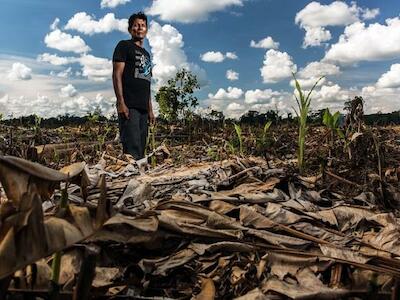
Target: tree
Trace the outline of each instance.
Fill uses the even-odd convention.
[[[176,73],[175,77],[167,81],[167,85],[161,87],[155,96],[155,98],[159,105],[160,116],[168,121],[175,121],[182,118],[187,118],[198,104],[198,99],[193,94],[199,87],[199,85],[196,76],[186,69],[182,69]]]

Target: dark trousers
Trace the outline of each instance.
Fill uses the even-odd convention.
[[[129,119],[126,118],[121,114],[118,115],[120,135],[120,139],[122,144],[124,153],[132,155],[136,161],[137,160],[143,158],[144,156],[145,149],[148,131],[148,112],[135,109],[129,109]]]

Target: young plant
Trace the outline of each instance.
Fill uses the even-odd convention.
[[[339,137],[343,139],[345,138],[344,134],[340,128],[339,125],[340,112],[338,111],[333,114],[332,115],[327,107],[324,111],[322,122],[327,127],[329,131],[328,132],[329,136],[328,139],[330,147],[329,152],[329,156],[331,156],[331,151],[333,147],[334,137],[335,132]]]
[[[242,134],[242,130],[240,126],[241,125],[235,124],[234,125],[235,131],[237,135],[237,137],[239,141],[239,151],[240,155],[243,155],[243,143]]]
[[[295,112],[298,118],[299,125],[298,148],[298,165],[300,173],[304,172],[303,171],[304,163],[305,139],[308,127],[307,124],[307,119],[310,108],[311,100],[311,94],[312,92],[323,77],[319,78],[315,83],[311,89],[306,95],[302,89],[294,74],[293,75],[294,79],[297,92],[298,92],[299,96],[294,95],[298,106],[298,113],[295,109]]]
[[[266,142],[267,134],[272,123],[272,121],[268,121],[264,126],[263,130],[263,134],[262,138],[264,145]]]

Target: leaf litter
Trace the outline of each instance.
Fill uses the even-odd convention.
[[[4,194],[0,206],[0,279],[11,278],[10,288],[13,292],[46,290],[51,274],[52,253],[62,250],[60,283],[63,294],[72,297],[85,257],[85,249],[92,244],[100,248],[90,294],[96,298],[134,297],[141,299],[331,299],[350,297],[361,299],[373,293],[379,299],[389,299],[400,275],[399,215],[394,211],[377,204],[373,191],[360,190],[358,195],[347,196],[342,190],[325,184],[322,176],[303,177],[295,173],[290,165],[280,164],[275,165],[258,157],[232,157],[219,162],[197,161],[176,165],[167,160],[150,170],[145,163],[104,153],[95,164],[75,163],[58,171],[25,160],[7,156],[0,156],[0,177]],[[385,189],[396,200],[398,179],[396,171],[387,169],[386,174],[392,189]],[[62,188],[67,184],[69,205],[63,210],[58,207]],[[163,146],[152,154],[165,158],[171,152]]]

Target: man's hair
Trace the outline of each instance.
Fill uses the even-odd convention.
[[[148,24],[147,17],[143,12],[137,12],[139,13],[135,13],[130,16],[128,23],[128,30],[130,30],[133,25],[135,19],[141,19],[145,21],[146,23],[146,28]]]

